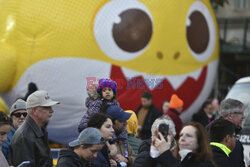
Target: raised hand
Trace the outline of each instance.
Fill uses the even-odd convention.
[[[171,143],[171,138],[168,134],[167,138],[168,140],[166,141],[162,134],[159,132],[158,133],[158,134],[153,136],[152,141],[152,145],[156,147],[156,148],[161,154],[167,150],[170,149]]]

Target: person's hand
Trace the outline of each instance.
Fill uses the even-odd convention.
[[[142,126],[138,125],[137,128],[136,138],[137,137],[141,136],[140,135],[141,129],[142,131]]]
[[[119,162],[123,162],[128,163],[128,159],[121,155],[122,154],[118,154],[116,155],[115,156],[115,160]]]
[[[110,166],[113,167],[117,167],[117,164],[115,160],[111,159],[110,160]]]
[[[137,127],[137,131],[141,131],[142,127],[143,126],[138,125]]]
[[[108,140],[106,143],[106,144],[110,152],[109,154],[111,157],[115,157],[115,156],[117,153],[117,148],[115,144],[109,144]]]
[[[158,134],[153,136],[152,141],[152,145],[156,147],[156,148],[161,154],[167,150],[170,149],[171,143],[171,138],[168,134],[167,139],[168,141],[165,140],[163,136],[159,131]]]

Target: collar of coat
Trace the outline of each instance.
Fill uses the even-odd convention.
[[[210,142],[210,146],[211,145],[218,147],[229,157],[229,155],[231,152],[231,150],[225,145],[220,143],[214,142]]]

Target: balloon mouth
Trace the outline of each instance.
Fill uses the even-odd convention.
[[[172,94],[177,94],[184,102],[184,106],[183,110],[185,111],[197,98],[201,92],[205,83],[207,76],[208,67],[207,65],[200,69],[187,75],[172,77],[161,76],[157,75],[154,79],[154,76],[145,74],[139,74],[138,72],[134,72],[134,77],[131,70],[129,72],[120,67],[118,66],[112,65],[111,70],[110,78],[117,82],[118,86],[117,90],[118,92],[118,96],[117,100],[119,101],[122,108],[127,110],[128,109],[136,110],[141,103],[140,98],[141,100],[141,95],[145,90],[151,93],[153,97],[153,104],[159,109],[161,109],[162,102],[165,100],[170,100]],[[125,73],[129,73],[129,78]]]

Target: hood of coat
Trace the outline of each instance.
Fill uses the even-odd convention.
[[[61,150],[59,156],[58,162],[60,161],[64,161],[68,160],[80,163],[80,164],[84,164],[85,162],[85,160],[80,158],[71,148],[69,148],[65,150]]]

